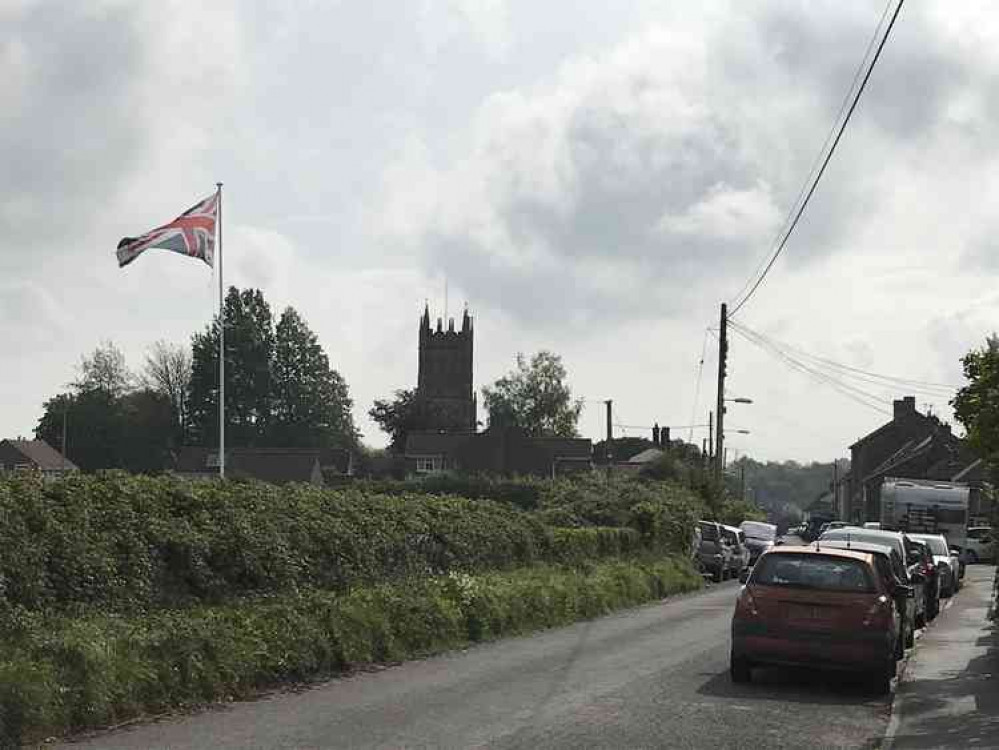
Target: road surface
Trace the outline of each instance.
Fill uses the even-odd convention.
[[[327,683],[299,693],[289,693],[104,734],[61,747],[112,750],[118,748],[265,748],[269,750],[317,748],[490,748],[508,750],[571,748],[854,748],[873,747],[885,735],[890,697],[871,694],[862,679],[783,669],[756,670],[752,685],[732,685],[728,676],[730,618],[739,584],[730,581],[699,593],[528,637],[514,638]]]

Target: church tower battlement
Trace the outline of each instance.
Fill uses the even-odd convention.
[[[473,321],[466,307],[463,313],[461,329],[456,331],[453,317],[449,320],[445,331],[441,317],[437,319],[435,328],[431,327],[430,313],[428,304],[421,318],[419,332],[419,360],[417,393],[433,416],[432,429],[448,431],[476,431],[476,402],[473,384]]]

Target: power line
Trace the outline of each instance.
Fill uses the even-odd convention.
[[[695,419],[698,406],[702,380],[703,370],[707,349],[708,335],[710,331],[710,326],[705,331],[702,345],[702,349],[697,370],[694,399],[692,408],[691,419],[691,423]],[[691,425],[688,435],[688,442],[693,442],[693,428]]]
[[[800,220],[826,169],[854,112],[900,12],[904,0],[898,0],[895,10],[863,78],[855,94],[852,102],[824,159],[810,187],[776,249],[758,277],[739,302],[735,304],[728,317],[734,316],[756,292],[781,254]]]
[[[830,367],[839,372],[841,377],[849,377],[882,388],[904,388],[918,395],[940,398],[949,395],[958,390],[959,386],[948,384],[904,378],[877,373],[843,364],[817,355],[811,354],[798,347],[779,341],[774,338],[753,330],[740,323],[740,327],[786,352],[793,352],[799,357],[813,362],[820,366]]]
[[[793,217],[796,209],[802,198],[836,130],[836,126],[848,105],[876,41],[880,35],[880,31],[894,0],[887,0],[884,9],[878,22],[868,41],[865,51],[855,71],[854,76],[849,87],[845,93],[839,109],[831,124],[823,144],[816,154],[796,197],[791,205],[785,218],[771,244],[771,248],[776,246]],[[747,278],[743,285],[733,299],[737,299],[742,296],[753,280],[761,271],[769,256],[765,255],[760,260],[752,274]]]
[[[858,403],[886,415],[890,413],[883,405],[885,399],[844,382],[831,375],[822,372],[809,365],[804,363],[759,337],[755,333],[732,321],[733,329],[747,340],[774,355],[790,367],[826,384]]]

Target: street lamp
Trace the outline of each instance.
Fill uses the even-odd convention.
[[[726,431],[727,432],[733,432],[738,434],[747,435],[751,434],[749,430],[743,429],[736,429],[738,430]]]
[[[753,404],[753,400],[749,398],[741,397],[735,398],[728,398],[724,399],[725,401],[743,404]]]

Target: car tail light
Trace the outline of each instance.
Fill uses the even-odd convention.
[[[746,619],[757,617],[759,614],[755,601],[748,587],[742,590],[737,600],[735,617]]]
[[[884,595],[880,595],[866,612],[863,624],[867,627],[887,629],[891,624],[891,605],[889,599]]]

